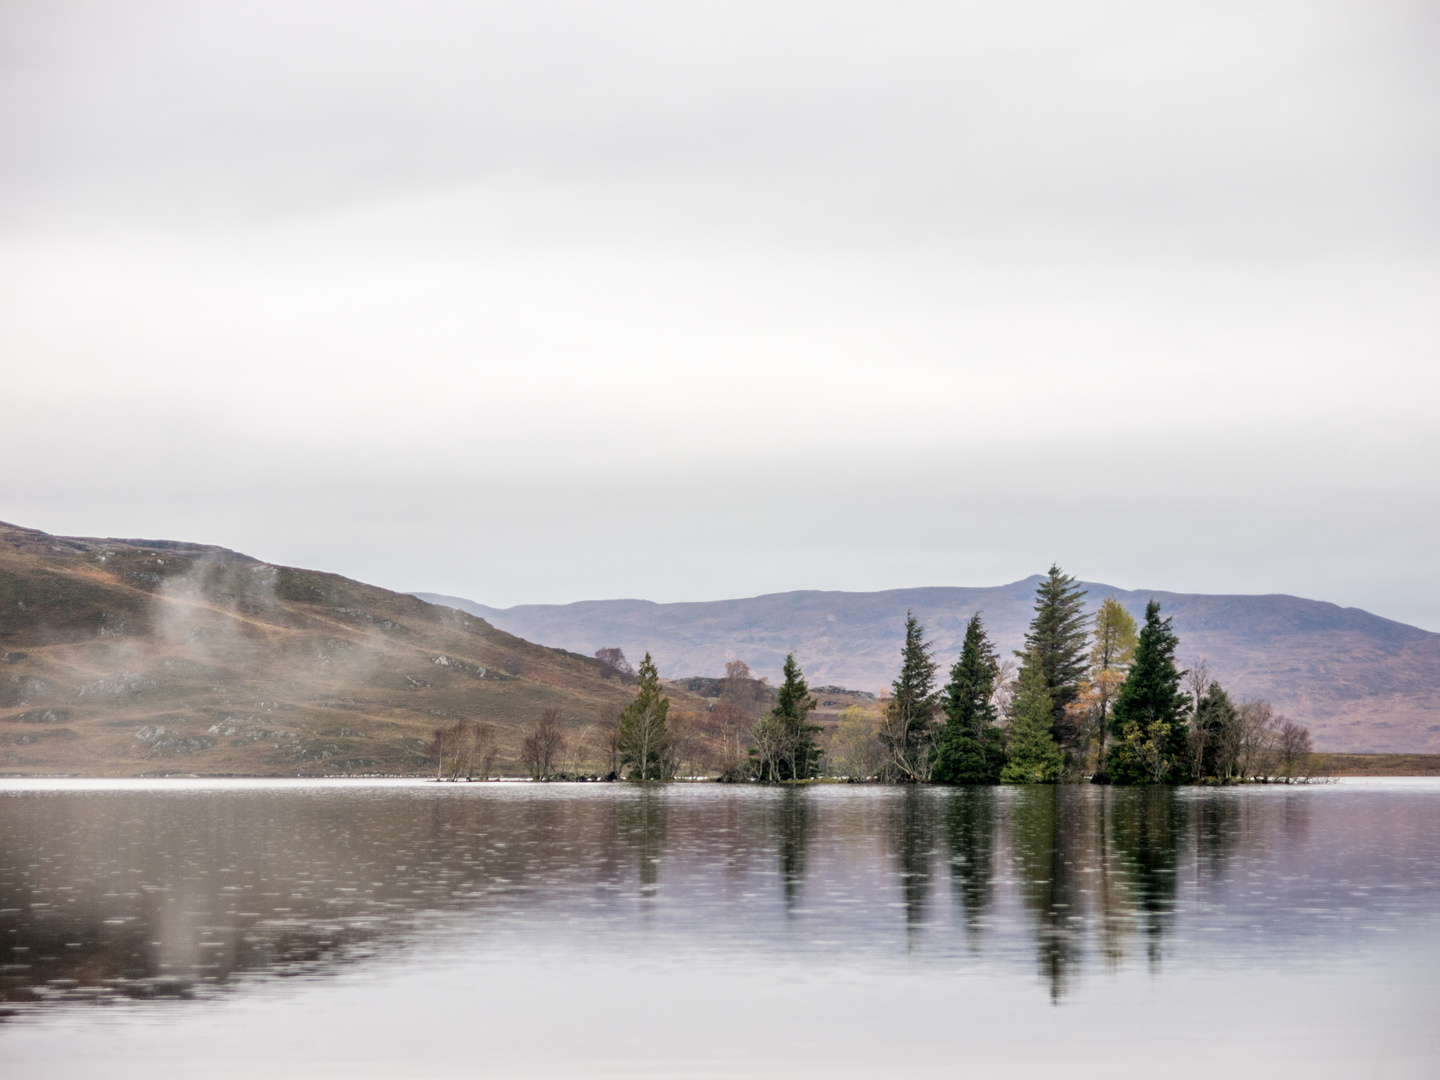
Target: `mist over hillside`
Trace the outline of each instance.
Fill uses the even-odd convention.
[[[434,768],[425,748],[435,727],[461,719],[493,722],[502,771],[516,771],[522,729],[551,707],[574,734],[610,715],[633,695],[592,658],[531,644],[467,614],[328,573],[271,565],[225,548],[168,541],[60,537],[0,522],[0,770],[9,774],[152,775],[307,775],[424,773]]]
[[[460,598],[418,592],[426,600],[459,608],[521,637],[587,654],[602,646],[619,646],[632,656],[650,650],[665,677],[718,674],[727,660],[740,659],[774,681],[786,653],[794,650],[811,684],[837,684],[870,691],[883,691],[895,675],[907,609],[916,612],[935,644],[937,658],[947,667],[956,658],[970,614],[981,610],[991,635],[1006,653],[1022,644],[1039,575],[1009,584],[987,588],[933,587],[865,593],[801,591],[722,601],[660,604],[638,600],[612,600],[498,609]],[[1286,595],[1211,595],[1121,589],[1092,581],[1085,584],[1091,609],[1111,594],[1139,618],[1151,596],[1160,601],[1180,637],[1179,660],[1186,664],[1202,658],[1235,696],[1264,698],[1311,728],[1318,750],[1359,752],[1440,751],[1440,635],[1354,609]]]

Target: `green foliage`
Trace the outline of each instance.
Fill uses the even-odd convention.
[[[992,784],[1000,781],[1007,760],[999,727],[992,727],[980,737],[970,734],[942,734],[937,750],[931,779],[936,783],[965,785]]]
[[[980,614],[976,613],[969,621],[960,658],[951,668],[950,679],[943,692],[942,706],[947,718],[938,738],[932,776],[933,781],[948,784],[980,784],[997,782],[1005,760],[1000,731],[996,724],[996,710],[991,702],[998,666],[998,658],[984,631]]]
[[[934,684],[938,666],[931,655],[931,647],[924,639],[924,631],[911,612],[907,612],[905,644],[902,648],[902,665],[899,675],[892,685],[893,693],[880,734],[889,756],[890,771],[907,782],[929,780],[934,716],[938,703]]]
[[[1051,734],[1062,747],[1073,747],[1080,733],[1068,714],[1069,707],[1078,699],[1087,674],[1088,619],[1084,610],[1085,590],[1079,588],[1074,577],[1063,573],[1058,566],[1052,565],[1046,578],[1037,586],[1034,615],[1025,639],[1025,651],[1016,653],[1020,658],[1037,653],[1045,684],[1050,693],[1052,706]]]
[[[619,746],[622,765],[630,766],[629,778],[641,780],[662,779],[669,699],[662,695],[656,667],[648,650],[637,672],[637,693],[635,699],[621,711],[619,721]]]
[[[1233,770],[1234,747],[1239,726],[1239,712],[1219,682],[1212,681],[1198,703],[1192,725],[1192,738],[1200,743],[1198,775],[1193,778],[1228,778]]]
[[[1118,693],[1110,719],[1110,733],[1116,740],[1109,751],[1108,774],[1114,783],[1152,783],[1177,782],[1186,779],[1185,756],[1188,734],[1186,721],[1190,700],[1180,689],[1181,673],[1173,662],[1178,639],[1171,629],[1171,618],[1160,618],[1160,604],[1152,599],[1147,606],[1145,620],[1130,669]]]
[[[838,722],[826,758],[827,769],[831,775],[857,779],[871,779],[880,771],[884,750],[877,737],[875,718],[869,711],[857,705],[850,705],[838,714]]]
[[[1008,732],[1008,760],[1000,772],[1000,782],[1010,784],[1056,783],[1059,779],[1064,765],[1063,756],[1051,733],[1053,714],[1053,699],[1045,680],[1042,658],[1036,650],[1026,655],[1021,667],[1017,692],[1011,704]]]
[[[783,670],[783,681],[777,692],[777,704],[769,715],[758,721],[752,730],[751,757],[758,778],[762,781],[781,781],[814,778],[823,752],[814,739],[822,728],[808,722],[808,713],[817,706],[792,652],[787,655]]]

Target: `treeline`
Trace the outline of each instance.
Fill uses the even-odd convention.
[[[1003,662],[986,634],[981,612],[970,619],[961,651],[944,686],[938,685],[939,666],[916,618],[908,614],[899,675],[872,735],[842,727],[831,770],[855,778],[952,784],[1094,782],[1126,785],[1306,779],[1311,753],[1310,733],[1262,701],[1235,702],[1201,661],[1184,671],[1176,663],[1177,636],[1154,599],[1147,605],[1143,627],[1111,596],[1091,616],[1085,612],[1085,594],[1072,577],[1053,566],[1037,588],[1034,612],[1022,649]]]
[[[1003,659],[987,635],[982,612],[973,615],[945,683],[923,626],[908,612],[898,676],[876,709],[850,706],[830,732],[811,718],[818,705],[793,654],[786,657],[781,684],[773,689],[739,661],[728,663],[725,678],[703,681],[720,696],[704,716],[673,714],[649,653],[634,670],[617,647],[595,654],[605,672],[635,686],[635,699],[597,730],[568,737],[553,709],[526,732],[520,762],[533,779],[628,779],[648,781],[709,777],[725,781],[794,782],[829,777],[860,781],[962,785],[1096,782],[1130,785],[1304,780],[1313,761],[1309,732],[1262,701],[1234,701],[1201,660],[1182,670],[1176,663],[1177,637],[1157,601],[1148,602],[1142,626],[1111,596],[1091,615],[1085,609],[1085,590],[1054,565],[1036,589],[1034,612],[1021,650]],[[431,749],[441,777],[490,776],[497,756],[493,727],[462,722],[436,730]],[[581,768],[599,753],[601,768]]]
[[[1036,784],[1089,781],[1120,784],[1172,784],[1193,782],[1290,781],[1307,778],[1311,752],[1310,733],[1262,701],[1235,702],[1201,661],[1185,671],[1176,664],[1177,637],[1156,600],[1147,605],[1143,627],[1111,596],[1091,615],[1085,611],[1085,590],[1054,565],[1037,589],[1033,616],[1021,650],[1003,660],[986,633],[982,612],[973,615],[946,682],[921,624],[908,613],[898,675],[877,714],[855,706],[843,711],[829,737],[810,717],[817,704],[793,655],[787,656],[773,706],[741,730],[732,720],[762,697],[744,664],[730,664],[716,711],[726,744],[717,773],[721,780],[796,781],[828,776],[889,783]],[[623,775],[653,779],[675,775],[665,762],[665,702],[649,655],[641,665],[637,698],[620,717],[619,760]]]

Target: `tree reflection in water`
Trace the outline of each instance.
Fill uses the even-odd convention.
[[[951,792],[944,806],[945,828],[953,894],[960,907],[967,937],[973,950],[977,947],[992,904],[994,888],[994,863],[998,817],[996,790],[989,787],[964,787]]]
[[[657,785],[641,784],[634,798],[622,800],[619,805],[619,830],[624,843],[634,854],[640,896],[648,901],[653,900],[658,887],[662,857],[665,853],[666,844],[668,807],[665,790]]]
[[[1041,972],[1050,985],[1052,999],[1058,999],[1065,989],[1070,971],[1081,957],[1086,898],[1080,884],[1084,866],[1084,849],[1089,815],[1073,796],[1073,789],[1047,786],[1016,790],[1009,820],[1011,853],[1019,875],[1024,903],[1033,916]]]
[[[938,802],[933,791],[906,785],[891,803],[887,821],[887,839],[894,860],[903,899],[908,940],[924,925],[932,883],[934,863],[938,854],[936,811]]]
[[[1172,787],[1157,787],[1118,792],[1111,802],[1111,831],[1116,859],[1125,872],[1129,883],[1129,903],[1140,922],[1148,958],[1153,965],[1160,961],[1162,941],[1173,917],[1178,885],[1177,873],[1179,847],[1186,823],[1179,793]]]
[[[1255,950],[1285,935],[1323,937],[1394,922],[1407,894],[1426,918],[1440,903],[1434,872],[1433,801],[1362,793],[1253,790],[814,788],[780,790],[712,785],[497,785],[233,787],[198,790],[0,792],[0,995],[18,1006],[212,992],[250,976],[324,973],[446,933],[451,949],[553,946],[628,955],[787,956],[881,960],[892,954],[931,964],[1004,963],[1018,937],[1057,1001],[1087,967],[1118,967],[1136,952],[1155,968],[1179,935],[1196,955],[1214,949]],[[939,859],[946,859],[953,905],[930,904]]]
[[[805,875],[807,847],[811,836],[811,801],[808,790],[791,787],[781,792],[776,812],[776,823],[780,872],[786,909],[793,910],[799,899]]]

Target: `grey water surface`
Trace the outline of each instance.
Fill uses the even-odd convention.
[[[0,1069],[6,1077],[352,1076],[1440,1076],[1440,782],[1396,780],[1218,790],[809,788],[310,781],[0,781]]]

